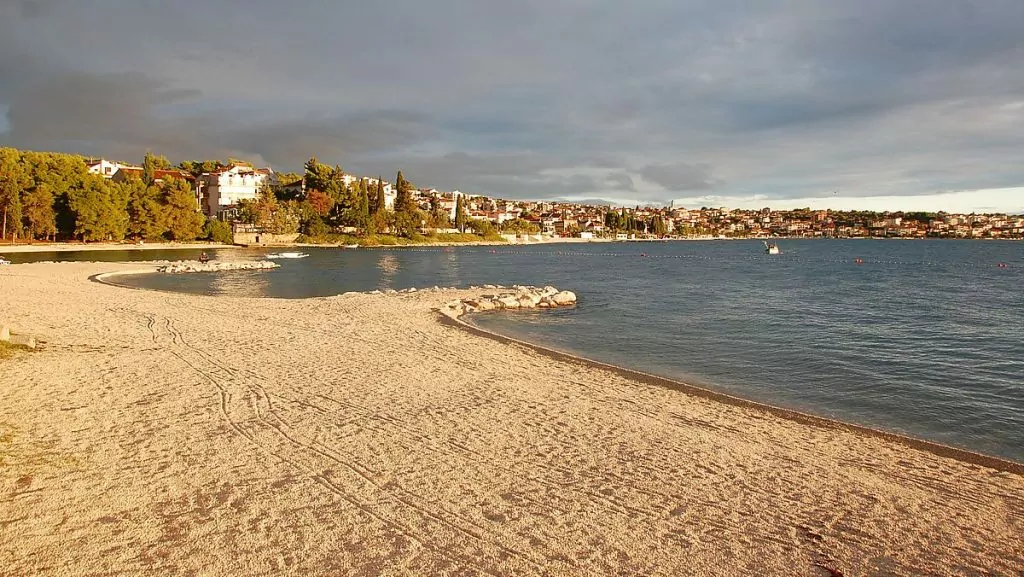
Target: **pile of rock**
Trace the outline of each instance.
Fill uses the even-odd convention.
[[[561,306],[575,305],[577,299],[575,294],[570,291],[561,291],[549,285],[542,288],[514,285],[511,290],[492,294],[485,294],[478,297],[461,299],[448,302],[442,307],[442,311],[453,316],[459,316],[468,313],[495,310],[541,308],[555,308]]]
[[[244,261],[224,262],[220,261],[203,263],[198,261],[180,261],[171,264],[158,267],[156,272],[167,273],[185,273],[208,272],[217,272],[235,270],[262,270],[279,268],[280,265],[272,261]]]

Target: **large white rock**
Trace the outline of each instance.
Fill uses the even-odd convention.
[[[573,304],[577,301],[576,296],[573,292],[569,291],[562,291],[551,297],[551,298],[554,303],[560,306]]]
[[[534,308],[537,303],[530,297],[532,296],[524,295],[517,299],[521,308]]]
[[[509,295],[502,295],[496,299],[497,308],[508,309],[515,309],[520,307],[519,301],[516,297]]]

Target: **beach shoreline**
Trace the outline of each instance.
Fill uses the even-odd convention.
[[[57,243],[8,244],[0,243],[0,254],[8,253],[12,254],[56,252],[92,252],[115,251],[146,251],[169,250],[216,250],[240,248],[238,245],[234,245],[215,243],[183,243],[170,242],[166,243]]]
[[[1019,537],[1024,527],[1024,477],[1013,467],[877,434],[715,398],[693,388],[664,386],[669,380],[567,355],[439,319],[440,303],[481,292],[449,289],[377,295],[361,293],[306,299],[209,296],[129,289],[96,280],[152,270],[151,263],[76,263],[24,263],[0,269],[0,322],[40,339],[41,349],[4,361],[0,398],[0,500],[8,525],[0,537],[0,565],[15,574],[46,573],[230,572],[243,565],[249,574],[380,574],[485,573],[498,574],[823,574],[946,574],[955,566],[968,573],[1011,573],[1024,563]]]

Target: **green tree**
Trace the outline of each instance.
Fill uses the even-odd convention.
[[[215,219],[208,219],[204,225],[203,230],[203,238],[215,243],[228,244],[233,244],[233,234],[231,226],[229,223]]]
[[[0,217],[0,239],[6,240],[9,236],[16,239],[21,228],[22,212],[21,197],[30,182],[30,176],[23,165],[21,152],[12,148],[0,148],[0,213],[3,213]]]
[[[484,218],[478,219],[471,219],[468,221],[466,226],[475,233],[481,236],[490,236],[495,234],[494,226],[490,221]]]
[[[184,241],[195,240],[201,233],[204,222],[203,216],[199,213],[192,187],[185,179],[171,178],[164,182],[162,201],[167,231],[167,235],[171,240]]]
[[[142,167],[143,167],[143,181],[148,185],[154,184],[155,180],[155,171],[170,169],[172,165],[165,156],[157,156],[148,151],[144,155]]]
[[[47,240],[57,233],[54,209],[54,197],[48,186],[44,184],[39,184],[23,195],[23,208],[25,228],[31,238],[43,238]]]
[[[161,201],[162,192],[156,185],[148,186],[138,177],[129,177],[126,181],[116,184],[127,198],[128,226],[128,235],[134,238],[153,240],[162,238],[167,230],[165,219],[165,211]]]
[[[273,191],[268,185],[263,185],[256,200],[244,200],[239,203],[241,207],[243,220],[261,228],[266,232],[272,234],[287,234],[297,232],[299,227],[299,218],[289,210],[289,205],[278,201]]]
[[[331,182],[337,180],[337,176],[334,169],[318,161],[315,157],[311,157],[304,165],[305,172],[304,177],[307,190],[316,190],[324,192],[328,192],[328,188]]]
[[[70,208],[75,215],[75,234],[84,241],[114,240],[124,239],[128,226],[127,199],[121,187],[110,187],[105,179],[98,175],[90,175],[83,180],[82,187],[69,193]]]
[[[464,196],[459,195],[456,201],[455,221],[454,222],[455,226],[460,232],[464,233],[467,225],[467,215],[465,205]]]
[[[518,218],[513,220],[502,223],[499,227],[500,231],[520,234],[536,234],[540,232],[539,226],[521,218]]]
[[[370,203],[368,187],[366,181],[361,181],[359,205],[357,217],[358,223],[358,227],[365,232],[368,232],[371,225]]]
[[[195,178],[199,178],[205,173],[215,172],[224,165],[218,160],[199,160],[189,161],[185,160],[178,164],[178,168],[190,174]]]

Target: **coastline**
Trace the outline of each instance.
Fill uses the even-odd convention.
[[[663,385],[640,373],[546,354],[527,343],[502,341],[439,322],[436,308],[446,300],[477,295],[466,289],[380,295],[356,293],[313,299],[218,297],[119,288],[89,278],[143,271],[152,263],[35,263],[0,268],[0,321],[42,338],[41,350],[3,363],[5,388],[0,389],[0,425],[14,431],[11,457],[0,468],[0,501],[11,519],[0,537],[0,563],[13,572],[229,572],[246,565],[252,574],[429,573],[556,574],[607,573],[680,574],[819,574],[824,568],[847,574],[946,574],[954,565],[966,572],[1013,573],[1024,561],[1018,538],[1024,528],[1024,479],[1018,474],[843,426],[825,426]]]
[[[630,379],[718,402],[744,408],[757,410],[800,423],[830,429],[842,429],[861,435],[876,437],[904,445],[912,449],[929,452],[939,456],[1008,473],[1024,475],[1024,463],[986,454],[841,420],[816,415],[796,410],[748,399],[654,374],[577,355],[498,333],[481,327],[462,318],[487,312],[476,312],[458,316],[439,311],[439,322],[446,324],[501,343],[525,347],[556,360],[612,372]]]

